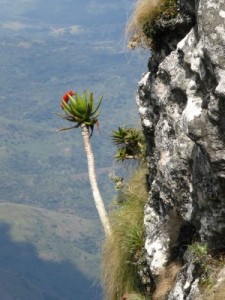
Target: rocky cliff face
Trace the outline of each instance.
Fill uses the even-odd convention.
[[[156,290],[154,299],[202,299],[200,291],[198,266],[195,262],[188,247],[195,241],[203,245],[207,244],[209,253],[219,253],[225,250],[225,4],[224,0],[200,0],[195,3],[191,0],[180,0],[181,15],[189,15],[192,21],[182,22],[182,37],[173,33],[168,32],[167,39],[174,46],[164,52],[164,42],[152,57],[149,64],[149,72],[140,79],[137,96],[137,102],[147,143],[147,157],[149,169],[150,191],[148,203],[145,210],[146,242],[147,261],[151,277],[151,289]],[[174,281],[168,289],[164,288],[164,292],[159,292],[158,284],[160,276],[166,273],[172,264],[178,266]],[[166,36],[166,28],[163,36]]]

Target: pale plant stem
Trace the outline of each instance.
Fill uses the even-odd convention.
[[[89,178],[93,195],[94,200],[96,208],[98,212],[106,237],[110,237],[112,234],[111,226],[109,220],[102,198],[100,194],[96,178],[95,167],[94,158],[91,143],[90,144],[89,131],[87,125],[83,124],[81,126],[83,139],[84,143],[84,146],[87,157],[88,168]]]

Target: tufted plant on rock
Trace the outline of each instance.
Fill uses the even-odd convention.
[[[144,157],[145,151],[145,145],[143,136],[139,130],[134,128],[120,127],[119,126],[118,130],[114,130],[112,136],[113,143],[118,147],[117,153],[115,157],[116,161],[123,161],[127,159],[141,159]]]
[[[98,117],[100,113],[99,109],[102,101],[102,96],[97,105],[94,104],[94,100],[93,93],[87,93],[86,91],[80,96],[77,92],[69,91],[62,97],[61,106],[65,114],[55,113],[59,116],[64,119],[75,123],[73,127],[62,128],[57,131],[62,131],[80,127],[82,131],[84,146],[87,157],[89,178],[94,199],[97,210],[102,224],[107,237],[111,235],[111,228],[107,213],[105,209],[103,201],[99,191],[96,178],[94,158],[92,149],[90,139],[93,133],[94,126],[98,124]]]
[[[129,180],[129,182],[123,184],[117,196],[117,200],[115,203],[115,209],[111,211],[111,216],[113,232],[112,238],[105,242],[103,246],[102,261],[102,284],[105,296],[104,299],[116,300],[127,299],[133,300],[150,299],[144,297],[148,286],[149,273],[148,275],[144,258],[145,253],[144,246],[145,235],[143,218],[144,210],[148,197],[147,187],[145,183],[146,177],[146,170],[142,165]],[[142,273],[142,278],[139,274]],[[145,280],[141,280],[145,277]]]
[[[177,4],[178,0],[137,0],[134,9],[133,13],[127,25],[127,35],[129,40],[128,47],[134,50],[137,46],[146,47],[154,47],[154,41],[156,33],[156,28],[155,24],[161,19],[167,21],[171,19],[176,17],[178,13]]]

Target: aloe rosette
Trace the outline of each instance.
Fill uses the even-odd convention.
[[[64,111],[65,115],[59,114],[61,113],[55,113],[59,116],[69,121],[77,123],[76,125],[71,127],[59,129],[59,131],[64,130],[75,128],[80,126],[84,124],[89,128],[91,129],[91,134],[93,131],[94,125],[99,123],[98,122],[98,117],[100,113],[100,112],[99,108],[102,102],[102,96],[100,99],[97,105],[96,104],[95,106],[93,93],[88,93],[85,91],[81,96],[77,93],[72,91],[68,91],[62,98],[61,107]]]

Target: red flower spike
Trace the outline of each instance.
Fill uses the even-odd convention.
[[[61,108],[64,109],[63,101],[65,101],[67,103],[69,100],[69,94],[71,96],[75,95],[75,92],[71,90],[69,91],[63,95],[62,99]]]

